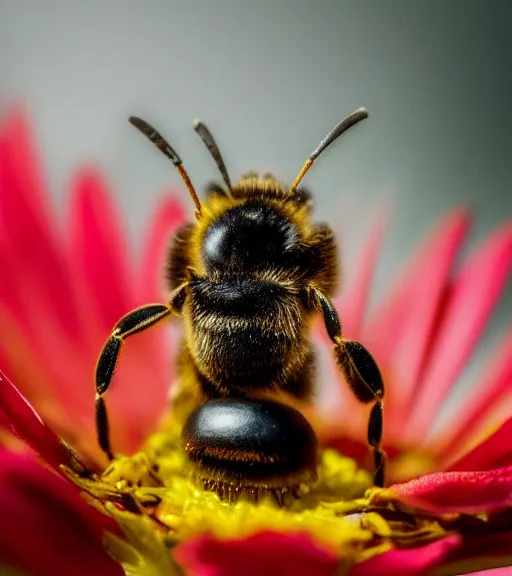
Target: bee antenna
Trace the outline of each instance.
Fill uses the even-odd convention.
[[[200,137],[214,160],[229,191],[232,192],[232,189],[230,179],[226,167],[219,149],[211,133],[208,129],[207,126],[198,119],[196,119],[193,124],[194,129]]]
[[[329,146],[339,137],[345,132],[356,124],[368,117],[368,111],[364,108],[359,108],[339,122],[322,140],[315,150],[311,154],[304,164],[290,188],[288,194],[292,195],[305,175],[322,152]]]
[[[196,217],[200,217],[201,213],[201,204],[197,194],[185,169],[183,166],[181,159],[175,151],[165,139],[164,137],[145,121],[138,117],[131,116],[128,121],[134,126],[152,142],[166,157],[170,159],[179,172],[186,187],[196,207]]]

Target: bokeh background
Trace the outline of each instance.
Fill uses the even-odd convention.
[[[214,165],[190,126],[197,116],[209,124],[223,152],[233,179],[249,169],[270,170],[285,180],[292,180],[306,157],[337,120],[363,104],[372,117],[326,153],[304,181],[316,193],[318,216],[336,226],[351,225],[346,254],[349,261],[370,214],[381,207],[383,198],[393,196],[395,217],[375,281],[377,296],[391,280],[409,252],[447,208],[461,203],[473,207],[477,216],[471,240],[473,244],[512,214],[512,44],[510,39],[512,5],[509,1],[472,2],[460,0],[411,1],[273,0],[162,1],[110,0],[83,3],[54,0],[0,0],[0,114],[21,99],[33,122],[55,203],[64,210],[66,187],[74,167],[85,162],[102,165],[115,189],[134,247],[157,196],[169,185],[184,190],[177,172],[125,121],[130,114],[140,114],[161,130],[178,150],[198,189],[217,176]],[[487,333],[478,359],[486,354],[512,319],[511,285]],[[342,206],[355,205],[357,218],[343,219]]]

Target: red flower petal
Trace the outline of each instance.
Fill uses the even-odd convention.
[[[402,484],[395,484],[389,488],[400,494],[400,499],[411,505],[433,512],[476,512],[489,511],[512,505],[512,466],[487,471],[469,472],[446,472],[429,474]]]
[[[101,536],[104,529],[118,531],[106,518],[83,501],[75,488],[59,477],[43,468],[32,457],[0,450],[0,557],[0,563],[7,563],[29,573],[33,576],[54,576],[59,575],[88,576],[95,573],[104,576],[121,576],[124,572],[104,551],[101,544]]]
[[[401,337],[401,332],[413,306],[417,305],[417,291],[422,290],[425,272],[433,270],[431,283],[446,281],[446,277],[438,279],[436,274],[450,266],[459,244],[468,225],[468,216],[465,210],[456,210],[445,217],[428,236],[424,242],[417,248],[395,283],[391,292],[383,301],[366,325],[364,331],[364,340],[381,362],[389,365]]]
[[[499,566],[508,566],[512,560],[511,552],[512,546],[512,533],[508,533],[464,538],[458,535],[449,536],[441,540],[418,548],[404,549],[396,549],[370,559],[356,566],[349,572],[350,576],[423,576],[434,575],[453,576],[465,574],[478,574],[484,576],[503,576],[510,573],[510,568],[499,569],[481,572],[487,568]]]
[[[33,276],[31,288],[43,298],[49,307],[52,316],[71,339],[79,338],[77,306],[69,296],[72,290],[65,256],[59,248],[54,215],[51,211],[26,120],[21,112],[16,111],[9,117],[0,137],[0,228],[3,228],[3,237],[8,242],[12,261],[31,269]]]
[[[384,242],[384,238],[388,225],[388,218],[380,210],[371,223],[362,248],[349,277],[349,286],[334,300],[334,304],[339,313],[342,322],[344,335],[351,339],[359,339],[371,287],[371,281],[375,272],[376,260]],[[332,353],[332,343],[327,334],[323,322],[318,321],[316,325],[322,327],[313,334],[320,335],[327,346],[319,349],[321,356],[318,363],[322,370],[321,377],[317,380],[317,404],[321,409],[324,419],[332,419],[339,424],[339,412],[354,414],[352,419],[343,422],[343,433],[356,436],[365,435],[366,422],[363,415],[364,410],[345,381],[334,361]]]
[[[260,576],[282,576],[286,575],[301,576],[332,576],[339,562],[333,553],[321,548],[311,540],[309,536],[302,534],[285,534],[269,532],[264,532],[249,537],[243,540],[229,541],[219,541],[210,536],[202,536],[194,540],[182,543],[175,549],[175,557],[186,569],[190,576]]]
[[[485,367],[483,375],[477,379],[478,385],[473,388],[458,407],[456,412],[450,419],[450,428],[444,427],[431,441],[437,459],[442,462],[447,463],[454,460],[457,455],[463,453],[464,446],[475,446],[475,439],[480,439],[484,434],[485,428],[497,421],[497,411],[502,409],[504,400],[511,396],[510,384],[512,380],[512,331],[499,347],[490,366]],[[509,438],[505,445],[512,449],[512,437]],[[471,422],[471,429],[468,430],[467,422]]]
[[[93,401],[93,392],[90,373],[97,353],[90,355],[90,350],[83,345],[79,346],[69,340],[56,325],[54,319],[34,296],[27,305],[33,330],[20,323],[13,313],[0,305],[0,324],[2,328],[0,335],[0,348],[7,363],[2,364],[15,380],[18,388],[23,395],[33,400],[34,407],[59,435],[62,431],[60,424],[67,422],[79,427],[91,416],[90,406]],[[101,346],[98,342],[96,350]]]
[[[83,319],[87,303],[81,301],[83,308],[78,306],[75,290],[75,281],[57,232],[56,222],[45,189],[25,118],[22,113],[16,112],[9,117],[0,139],[0,268],[2,275],[0,290],[1,325],[0,346],[7,361],[5,365],[16,376],[18,384],[25,393],[34,388],[39,390],[38,398],[55,391],[52,407],[62,391],[66,391],[66,403],[69,411],[73,413],[75,394],[79,388],[69,386],[69,377],[64,383],[61,375],[66,365],[78,369],[75,351],[82,351],[84,330]],[[40,375],[28,381],[23,375]],[[37,366],[27,366],[35,358]],[[84,407],[84,403],[80,397],[77,405]],[[6,326],[6,310],[10,318]],[[19,345],[19,354],[12,350]]]
[[[398,346],[399,350],[394,356],[391,368],[393,383],[386,401],[386,427],[389,427],[387,434],[392,437],[400,434],[403,426],[403,414],[409,410],[416,385],[420,378],[436,326],[436,322],[445,292],[451,268],[465,238],[469,227],[470,220],[468,214],[462,210],[453,212],[445,219],[430,243],[423,257],[419,262],[422,267],[417,273],[414,281],[412,311],[407,315],[401,328]]]
[[[120,220],[117,216],[110,196],[103,178],[93,170],[84,170],[78,176],[74,184],[70,219],[71,253],[76,260],[76,264],[82,269],[84,280],[88,286],[91,294],[97,295],[95,303],[100,325],[107,333],[122,315],[126,314],[132,307],[134,290],[129,273],[127,248],[124,234],[120,227]]]
[[[23,299],[19,289],[21,285],[16,277],[18,271],[9,253],[8,243],[5,239],[1,224],[0,225],[0,269],[1,273],[0,292],[0,303],[17,315],[18,318],[26,320],[27,316],[24,310],[23,303]]]
[[[6,376],[0,370],[0,408],[8,419],[15,433],[39,454],[49,464],[56,469],[62,464],[69,464],[68,454],[56,435],[46,425],[33,408]]]
[[[510,532],[496,533],[488,535],[467,536],[461,541],[461,545],[447,552],[441,563],[442,567],[433,571],[434,574],[453,575],[469,574],[478,573],[479,575],[488,574],[479,571],[488,568],[508,566],[512,563],[512,533]],[[501,573],[497,569],[496,573]]]
[[[361,337],[360,333],[366,312],[371,285],[376,266],[377,259],[381,251],[388,225],[388,218],[379,211],[377,216],[370,226],[368,232],[365,236],[366,240],[349,279],[347,288],[343,290],[340,297],[334,301],[342,319],[344,334],[348,338],[357,340]]]
[[[418,548],[399,550],[392,550],[381,555],[375,556],[364,562],[354,567],[350,572],[350,576],[424,576],[437,567],[441,565],[449,553],[460,547],[461,539],[459,536],[451,536],[438,541]]]
[[[512,263],[512,224],[506,224],[499,229],[471,256],[458,273],[452,284],[448,303],[442,324],[438,330],[429,365],[421,381],[408,422],[403,432],[413,442],[423,440],[441,405],[475,346],[494,306],[497,302],[509,273]]]
[[[448,280],[451,267],[466,235],[469,225],[469,214],[464,210],[458,208],[443,218],[415,252],[396,283],[392,291],[364,328],[363,340],[392,380],[394,386],[389,388],[386,399],[385,428],[386,437],[391,438],[400,433],[403,425],[402,413],[408,405],[426,356],[432,335],[432,330]]]
[[[113,326],[124,314],[139,305],[148,303],[139,300],[137,285],[140,279],[131,277],[123,232],[119,227],[112,203],[103,180],[93,170],[82,173],[76,181],[72,206],[72,252],[78,255],[78,260],[85,276],[88,293],[97,295],[95,304],[101,330],[94,332],[93,348],[81,352],[82,357],[88,360],[90,368],[82,370],[81,374],[90,374],[100,350]],[[141,443],[158,425],[159,417],[165,409],[171,375],[169,364],[169,347],[165,340],[165,335],[161,326],[129,339],[124,347],[115,379],[106,399],[110,412],[112,444],[114,449],[130,453],[139,448]],[[83,396],[78,405],[84,407],[92,406],[92,382],[88,385],[85,381],[81,389]],[[176,216],[179,211],[175,200],[171,208],[167,203],[163,207],[165,213],[161,220],[169,222],[170,213]],[[93,411],[90,409],[88,422],[93,425]],[[149,382],[149,387],[142,389],[141,382]],[[151,302],[158,298],[154,293]],[[160,265],[159,273],[163,275]]]
[[[492,435],[466,455],[450,466],[448,470],[455,471],[488,470],[510,465],[512,464],[512,418],[510,418]]]

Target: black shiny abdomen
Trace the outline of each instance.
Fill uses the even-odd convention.
[[[217,272],[237,272],[252,271],[270,265],[284,266],[295,265],[296,252],[299,248],[299,242],[296,228],[291,221],[267,204],[254,200],[228,209],[218,219],[214,220],[205,233],[202,244],[202,256],[208,275]]]
[[[208,475],[235,482],[242,480],[246,483],[280,485],[286,485],[290,479],[304,480],[315,476],[317,463],[317,439],[311,426],[304,416],[296,410],[283,404],[269,401],[255,401],[233,398],[210,400],[191,414],[184,427],[182,434],[183,444],[188,457],[199,466],[202,471]]]

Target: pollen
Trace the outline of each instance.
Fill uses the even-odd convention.
[[[183,540],[208,533],[220,540],[240,539],[267,530],[285,533],[307,533],[318,543],[344,557],[358,562],[392,547],[394,533],[410,542],[417,536],[422,541],[441,537],[445,533],[434,520],[418,523],[406,513],[393,510],[393,498],[385,495],[390,491],[372,488],[372,475],[357,465],[355,461],[329,449],[321,450],[317,480],[313,485],[305,487],[299,499],[286,492],[277,498],[273,491],[263,490],[256,501],[252,492],[233,486],[233,495],[221,494],[198,479],[182,447],[178,429],[171,427],[150,437],[141,451],[131,456],[117,455],[101,475],[82,478],[66,469],[67,476],[82,489],[89,502],[106,515],[113,517],[123,529],[129,520],[129,536],[137,549],[137,534],[140,541],[139,554],[148,538],[155,539],[167,551]]]

